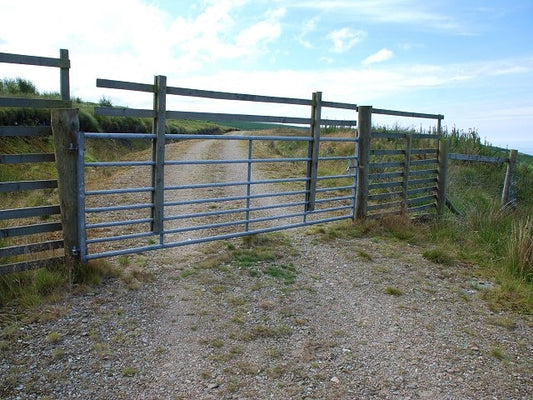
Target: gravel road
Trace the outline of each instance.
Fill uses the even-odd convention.
[[[394,239],[350,237],[343,229],[333,238],[328,227],[314,227],[255,237],[250,240],[238,239],[135,255],[130,257],[121,278],[107,278],[99,287],[76,288],[60,301],[43,307],[35,318],[2,327],[0,370],[0,398],[5,399],[533,399],[533,317],[491,311],[480,296],[493,284],[481,281],[468,267],[435,265],[421,256],[424,249]],[[205,158],[214,153],[242,159],[241,148],[231,141],[213,142],[203,141],[168,145],[167,155]],[[166,179],[195,179],[195,173],[235,177],[243,171],[229,166],[217,169],[168,169]],[[108,178],[130,183],[143,179],[132,171]]]

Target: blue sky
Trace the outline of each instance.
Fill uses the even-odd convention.
[[[72,62],[71,93],[85,100],[97,101],[104,95],[115,103],[132,107],[151,106],[150,97],[95,88],[96,77],[150,83],[155,75],[167,75],[169,85],[235,92],[310,98],[313,91],[322,91],[324,100],[343,101],[382,108],[445,114],[444,126],[478,130],[481,138],[493,144],[533,153],[533,0],[527,0],[315,0],[122,0],[104,1],[50,0],[46,1],[0,0],[0,52],[57,57],[60,48],[68,48]],[[57,72],[1,64],[0,77],[22,76],[34,81],[40,90],[57,90]],[[234,112],[235,105],[209,104],[187,100],[177,100],[171,104],[173,109],[196,109]],[[423,122],[393,118],[377,122],[417,127]],[[259,113],[247,103],[238,110]],[[270,110],[274,114],[287,115],[287,110]],[[289,110],[294,114],[309,111]]]

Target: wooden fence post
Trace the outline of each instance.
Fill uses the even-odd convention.
[[[79,186],[77,170],[79,120],[78,109],[52,109],[51,114],[51,122],[55,151],[56,164],[58,175],[58,187],[61,215],[64,242],[65,260],[70,274],[79,262],[80,247],[79,238],[79,223],[78,218],[79,196]]]
[[[70,101],[70,83],[69,72],[70,66],[69,53],[67,49],[60,49],[60,88],[61,96],[62,100],[66,101]]]
[[[318,161],[320,140],[321,118],[321,112],[322,92],[314,92],[313,97],[311,132],[312,140],[309,144],[308,153],[309,160],[307,168],[307,178],[308,178],[306,190],[306,212],[312,212],[315,208],[315,204],[318,170]]]
[[[439,139],[438,162],[437,185],[437,214],[440,216],[444,215],[446,204],[446,193],[448,174],[449,145],[449,141],[445,139]]]
[[[372,116],[372,106],[358,106],[358,120],[357,124],[358,128],[357,161],[357,176],[356,199],[356,206],[355,215],[356,219],[365,219],[367,214],[369,175],[370,150],[371,140]]]
[[[155,89],[154,96],[154,109],[153,132],[157,138],[153,140],[152,153],[152,160],[155,163],[152,169],[152,185],[155,189],[152,193],[152,230],[155,234],[159,234],[161,244],[163,239],[163,217],[164,189],[164,169],[165,147],[166,102],[166,93],[167,89],[166,80],[166,76],[156,76],[154,79],[154,85]]]
[[[514,173],[516,165],[517,157],[518,153],[517,150],[510,150],[509,157],[502,194],[501,203],[502,207],[504,207],[514,200],[511,197],[512,193],[511,192],[513,180]]]

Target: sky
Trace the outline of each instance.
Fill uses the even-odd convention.
[[[155,75],[165,75],[169,86],[287,97],[311,98],[313,92],[321,91],[324,100],[354,103],[382,108],[445,115],[443,126],[468,131],[473,129],[488,143],[533,154],[533,0],[197,0],[46,0],[0,0],[0,52],[52,57],[58,57],[60,48],[69,50],[71,65],[71,95],[87,101],[111,100],[113,104],[137,108],[151,108],[152,100],[150,95],[95,87],[97,78],[152,83]],[[304,116],[310,111],[288,107],[278,109],[247,103],[239,104],[216,101],[207,103],[189,98],[166,100],[172,110],[184,110]],[[59,72],[55,69],[6,64],[0,64],[0,78],[22,77],[35,83],[39,91],[59,91]],[[434,125],[434,121],[394,118],[374,119],[379,124],[424,128]],[[325,109],[322,116],[330,118],[357,119],[354,112]]]

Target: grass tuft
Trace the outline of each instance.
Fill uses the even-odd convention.
[[[395,287],[389,286],[387,286],[384,291],[385,293],[386,294],[394,296],[399,296],[403,295],[403,291],[400,289]]]
[[[513,221],[507,248],[507,253],[504,261],[507,271],[512,275],[529,282],[533,281],[533,222],[529,216],[524,220]]]
[[[438,248],[433,248],[435,249],[428,250],[423,253],[423,257],[428,260],[434,262],[438,264],[447,265],[455,265],[455,260],[449,253],[442,249]]]

